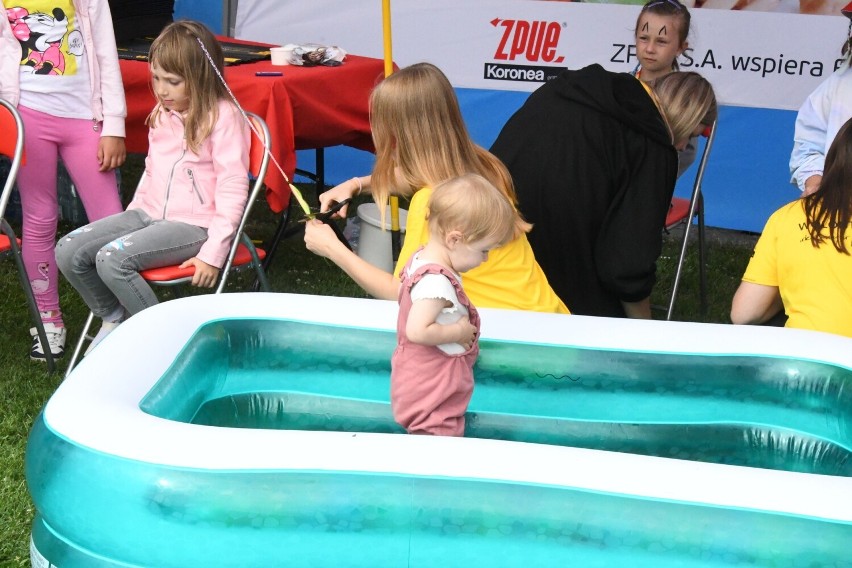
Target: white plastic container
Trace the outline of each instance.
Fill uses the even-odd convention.
[[[270,47],[271,64],[277,66],[282,66],[289,65],[289,58],[292,50],[286,47]]]
[[[385,230],[382,229],[378,206],[374,203],[366,203],[359,206],[357,210],[357,215],[361,222],[358,249],[358,255],[363,259],[387,272],[393,272],[394,264],[392,256],[391,234],[391,223],[390,206],[386,207],[385,224]],[[407,210],[399,208],[400,239],[404,236],[407,218]]]

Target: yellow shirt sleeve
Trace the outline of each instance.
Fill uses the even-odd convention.
[[[428,224],[426,220],[427,205],[432,192],[431,188],[423,188],[414,194],[409,205],[403,242],[394,272],[394,276],[398,278],[402,269],[418,248],[428,242],[429,236]]]
[[[568,314],[569,310],[553,291],[535,258],[526,236],[523,235],[504,246],[490,251],[488,260],[475,269],[462,274],[462,284],[465,292],[475,306]],[[416,192],[412,198],[409,206],[405,236],[394,273],[396,278],[412,254],[430,238],[426,218],[427,205],[432,192],[431,188],[423,188]]]
[[[756,245],[753,253],[742,279],[742,281],[769,286],[779,286],[777,262],[777,241],[778,211],[769,218]]]

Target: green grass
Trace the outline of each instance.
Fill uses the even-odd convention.
[[[741,236],[730,242],[721,242],[717,239],[707,238],[706,279],[707,308],[705,314],[701,314],[699,287],[699,269],[697,243],[695,236],[696,231],[693,226],[690,233],[690,244],[680,282],[672,319],[678,321],[689,321],[715,323],[730,323],[730,313],[731,301],[751,256],[756,236]],[[657,306],[668,306],[681,244],[681,231],[665,238],[663,251],[657,264],[658,274],[658,282],[652,295],[652,303]],[[665,314],[655,310],[655,319],[665,319]]]
[[[31,362],[28,357],[30,338],[28,331],[30,324],[23,294],[19,287],[14,264],[9,259],[0,261],[0,297],[5,299],[0,308],[0,394],[0,516],[0,567],[29,567],[28,542],[33,510],[26,488],[24,476],[24,452],[29,429],[43,406],[62,380],[65,362],[61,360],[59,372],[49,375],[44,364]],[[300,233],[282,242],[269,273],[273,291],[312,294],[367,297],[345,274],[330,262],[306,251]],[[711,243],[708,266],[710,307],[705,321],[727,323],[731,299],[751,253],[752,245]],[[697,279],[695,254],[690,254],[681,287],[675,319],[687,321],[702,321],[698,307]],[[74,291],[62,280],[61,285],[61,303],[69,333],[67,348],[72,349],[88,311]],[[667,304],[673,269],[681,242],[673,235],[667,238],[659,267],[659,284],[653,298],[655,304]],[[254,215],[257,220],[249,232],[254,239],[265,239],[272,235],[277,220],[263,203],[258,203]],[[228,290],[246,290],[250,280],[246,274],[232,280]],[[132,162],[123,178],[125,196],[135,184]],[[60,227],[60,234],[70,228]]]

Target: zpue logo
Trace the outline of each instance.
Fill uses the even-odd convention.
[[[514,20],[505,20],[497,18],[490,21],[492,26],[503,29],[493,58],[498,61],[511,61],[517,64],[495,63],[485,63],[484,79],[532,82],[545,82],[566,68],[540,65],[520,65],[520,61],[532,63],[562,63],[565,58],[557,52],[561,32],[565,25],[557,22]]]

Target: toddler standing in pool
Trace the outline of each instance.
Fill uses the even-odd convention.
[[[489,251],[508,242],[513,238],[518,213],[500,191],[484,178],[475,174],[467,174],[444,182],[435,188],[428,205],[429,241],[413,254],[400,274],[399,313],[397,325],[397,346],[392,357],[391,400],[394,418],[408,433],[459,436],[464,435],[465,413],[473,391],[473,366],[478,355],[479,314],[462,289],[460,273],[473,269],[486,260]]]

